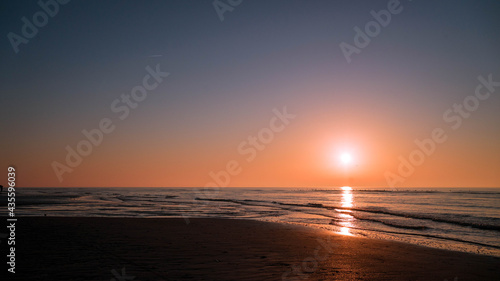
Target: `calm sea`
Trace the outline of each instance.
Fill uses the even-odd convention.
[[[400,241],[420,245],[496,256],[500,256],[500,189],[398,189],[394,190],[341,187],[328,189],[293,189],[222,188],[218,191],[187,188],[20,188],[16,190],[17,216],[94,216],[117,217],[205,217],[250,219],[307,225],[342,234]],[[5,190],[1,195],[2,206],[7,206]],[[6,216],[7,211],[5,207],[0,210],[0,216]]]

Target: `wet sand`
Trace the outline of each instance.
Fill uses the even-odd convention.
[[[16,270],[15,279],[11,273],[6,280],[160,280],[440,280],[500,280],[500,258],[434,249],[396,242],[339,235],[326,231],[291,225],[245,220],[219,219],[191,219],[189,225],[182,219],[30,217],[18,218],[16,229]],[[2,240],[2,256],[6,251],[4,241]]]

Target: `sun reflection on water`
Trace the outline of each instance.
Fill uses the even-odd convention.
[[[344,209],[342,210],[341,211],[340,218],[342,219],[340,223],[342,225],[340,229],[339,233],[345,235],[353,235],[350,231],[350,230],[354,225],[353,226],[354,217],[348,213],[352,212],[353,211]],[[349,208],[353,207],[353,199],[352,188],[348,186],[343,186],[345,187],[341,187],[342,191],[341,203],[341,207],[345,208]]]

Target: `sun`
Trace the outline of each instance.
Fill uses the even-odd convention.
[[[342,164],[347,166],[348,165],[352,163],[353,159],[350,153],[348,152],[344,152],[340,154],[340,160]]]
[[[331,167],[337,170],[338,169],[342,170],[345,172],[349,171],[356,167],[357,169],[359,162],[359,155],[358,150],[351,146],[342,145],[342,146],[338,146],[330,149],[329,153],[326,154],[329,167]]]

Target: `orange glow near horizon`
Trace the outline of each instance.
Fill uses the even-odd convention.
[[[346,185],[360,187],[389,187],[383,173],[389,171],[397,174],[400,156],[406,158],[416,147],[412,140],[414,134],[392,132],[393,128],[404,127],[398,120],[386,119],[379,116],[365,116],[363,111],[356,116],[350,116],[348,124],[328,130],[320,123],[321,119],[310,117],[303,112],[303,120],[298,118],[281,132],[277,133],[272,141],[262,150],[257,151],[254,159],[247,161],[248,156],[237,152],[238,143],[247,139],[249,133],[245,131],[233,137],[233,133],[214,132],[220,139],[194,138],[186,141],[174,134],[152,132],[130,136],[125,129],[108,136],[100,146],[94,148],[92,154],[83,158],[82,163],[64,175],[64,182],[59,182],[51,166],[54,160],[65,164],[66,154],[64,148],[68,143],[74,147],[78,139],[68,142],[58,139],[55,134],[52,140],[47,140],[47,150],[37,155],[36,162],[31,158],[31,154],[22,148],[22,143],[12,145],[12,149],[6,151],[6,157],[19,171],[18,185],[28,187],[202,187],[215,180],[209,175],[226,171],[228,162],[235,160],[241,169],[240,173],[231,176],[228,185],[218,187],[307,187],[320,188]],[[450,136],[447,142],[436,147],[436,152],[422,164],[397,187],[500,187],[500,182],[498,148],[494,145],[482,145],[473,150],[467,149],[471,143],[468,137]],[[257,122],[252,132],[254,136],[262,124],[267,124],[269,116]],[[344,152],[350,156],[350,163],[339,161]],[[369,119],[373,122],[368,127],[364,122]],[[477,166],[469,163],[484,163]],[[333,121],[337,118],[325,116]]]

